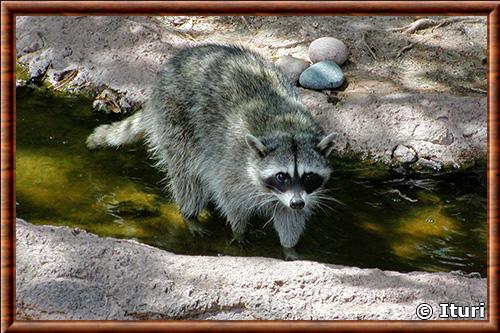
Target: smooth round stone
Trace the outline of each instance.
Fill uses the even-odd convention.
[[[404,145],[398,145],[395,149],[393,153],[393,158],[399,162],[402,163],[413,163],[417,161],[418,160],[418,156],[414,149],[410,147],[408,147]]]
[[[281,69],[290,80],[293,84],[297,84],[300,75],[303,71],[309,67],[309,63],[301,59],[286,55],[287,56],[281,56],[276,62],[276,66]]]
[[[333,61],[339,65],[341,65],[347,60],[348,56],[348,50],[346,46],[343,42],[338,39],[331,37],[323,37],[313,41],[310,45],[308,52],[310,60],[314,63],[327,60]]]
[[[302,73],[299,78],[299,82],[302,87],[311,89],[320,90],[334,89],[339,87],[343,84],[345,79],[343,73],[341,69],[335,62],[331,61],[322,61],[312,65],[303,72]]]

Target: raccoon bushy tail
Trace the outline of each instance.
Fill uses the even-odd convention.
[[[87,137],[86,144],[88,149],[95,149],[105,147],[117,147],[123,145],[130,144],[140,140],[143,136],[144,129],[143,128],[143,112],[142,109],[124,120],[105,125],[98,126],[88,138]]]

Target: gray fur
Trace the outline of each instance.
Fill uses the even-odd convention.
[[[328,180],[330,172],[326,158],[330,146],[331,138],[321,141],[324,137],[319,127],[300,101],[296,92],[285,76],[270,63],[257,54],[236,46],[205,45],[182,50],[163,67],[159,73],[154,91],[144,110],[121,122],[98,127],[86,142],[92,148],[109,145],[116,146],[134,141],[142,131],[158,167],[170,173],[170,187],[184,217],[196,217],[209,201],[213,201],[218,209],[227,219],[236,235],[243,235],[250,217],[258,213],[272,221],[284,247],[291,248],[297,243],[305,227],[305,223],[320,199],[315,192],[301,195],[310,199],[303,210],[293,210],[288,207],[289,193],[275,193],[262,185],[261,178],[267,173],[271,176],[280,170],[303,173],[313,170]],[[124,133],[128,128],[130,137]],[[137,124],[143,127],[139,131]]]

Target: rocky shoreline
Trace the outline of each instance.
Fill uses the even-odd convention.
[[[417,320],[416,309],[419,304],[426,303],[432,306],[435,312],[431,319],[438,319],[439,303],[453,303],[463,305],[477,305],[487,300],[487,279],[473,278],[450,273],[429,273],[423,272],[401,273],[376,269],[364,269],[303,261],[288,262],[275,259],[258,257],[214,257],[178,255],[132,241],[99,237],[81,230],[67,227],[36,226],[19,219],[16,223],[16,305],[18,320],[145,320],[161,319],[264,320],[288,319],[319,320],[351,320],[372,319],[395,320]]]
[[[297,87],[302,99],[325,130],[337,132],[336,152],[340,154],[353,154],[396,166],[400,165],[438,170],[445,167],[460,167],[485,159],[487,150],[487,118],[485,84],[482,79],[486,41],[486,24],[482,17],[459,28],[453,22],[418,34],[403,34],[393,29],[413,22],[414,18],[396,17],[122,17],[21,16],[16,18],[17,63],[26,67],[29,79],[47,84],[54,89],[72,93],[89,93],[96,97],[95,109],[103,109],[110,103],[112,112],[133,112],[148,98],[158,67],[180,48],[201,43],[228,43],[244,45],[275,61],[285,55],[307,60],[307,45],[313,40],[331,33],[343,40],[351,54],[343,68],[348,83],[339,91],[316,91]],[[19,219],[16,223],[16,286],[17,320],[99,319],[113,320],[192,319],[236,320],[257,319],[351,320],[368,319],[414,320],[418,304],[427,303],[437,310],[440,302],[476,306],[487,299],[487,279],[456,274],[419,272],[405,273],[340,266],[308,261],[287,262],[275,259],[258,257],[218,257],[178,255],[133,241],[99,237],[81,230],[67,227],[36,226]],[[436,311],[430,319],[439,319]]]
[[[356,36],[365,38],[368,32],[383,31],[388,35],[384,37],[412,41],[410,37],[395,36],[389,28],[404,22],[405,18],[351,18],[342,25],[337,25],[342,18],[303,18],[317,28],[297,32],[296,43],[284,43],[280,36],[296,24],[293,18],[254,18],[251,26],[241,28],[239,21],[213,18],[85,17],[45,17],[32,16],[16,18],[16,43],[18,63],[27,67],[29,78],[43,80],[56,89],[77,93],[87,91],[97,95],[108,89],[118,96],[116,103],[120,110],[138,109],[148,97],[158,68],[178,49],[190,45],[209,42],[242,44],[272,59],[288,54],[305,59],[308,43],[302,43],[301,36],[309,40],[323,36],[328,31],[343,39],[350,49],[350,58],[344,67],[349,84],[345,90],[334,92],[298,88],[299,94],[326,131],[335,131],[339,134],[335,149],[340,155],[353,153],[385,163],[397,165],[409,165],[437,170],[447,166],[460,167],[485,158],[487,149],[487,99],[482,89],[471,87],[465,80],[466,94],[459,78],[422,84],[418,75],[429,76],[434,73],[424,71],[419,74],[402,72],[406,66],[412,68],[419,64],[405,65],[423,55],[419,53],[400,59],[404,47],[392,60],[386,55],[374,63]],[[480,22],[467,25],[467,33],[457,37],[457,44],[463,45],[478,44],[455,54],[450,50],[457,45],[445,45],[456,32],[452,26],[431,35],[434,44],[425,45],[434,55],[423,63],[430,68],[442,67],[452,73],[463,72],[464,80],[477,74],[475,68],[482,64],[486,38],[485,26]],[[452,63],[439,63],[441,55],[445,59],[469,55],[471,60],[477,62],[465,67],[460,59]],[[250,34],[244,35],[240,29],[253,29]],[[386,71],[393,71],[392,75],[383,76]],[[371,62],[370,69],[363,62]],[[265,32],[272,29],[278,29],[273,33]],[[349,27],[346,22],[357,23]],[[398,73],[393,61],[398,63]]]

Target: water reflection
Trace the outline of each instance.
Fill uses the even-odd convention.
[[[163,192],[164,176],[156,172],[141,145],[119,150],[87,151],[84,145],[86,137],[98,123],[116,121],[91,114],[91,101],[81,97],[65,97],[22,88],[17,94],[17,150],[16,167],[17,215],[33,223],[75,226],[103,236],[130,238],[177,253],[215,255],[251,255],[281,257],[279,242],[271,226],[258,219],[252,222],[249,248],[244,251],[227,243],[231,238],[231,228],[212,210],[205,210],[199,218],[210,235],[203,237],[193,236],[188,230],[168,192]],[[330,208],[312,218],[297,248],[306,259],[329,263],[405,271],[418,270],[439,271],[462,270],[466,272],[479,272],[485,277],[487,235],[485,169],[427,174],[404,174],[376,164],[345,159],[332,159],[335,172],[329,184],[332,196],[344,204],[331,203]]]

